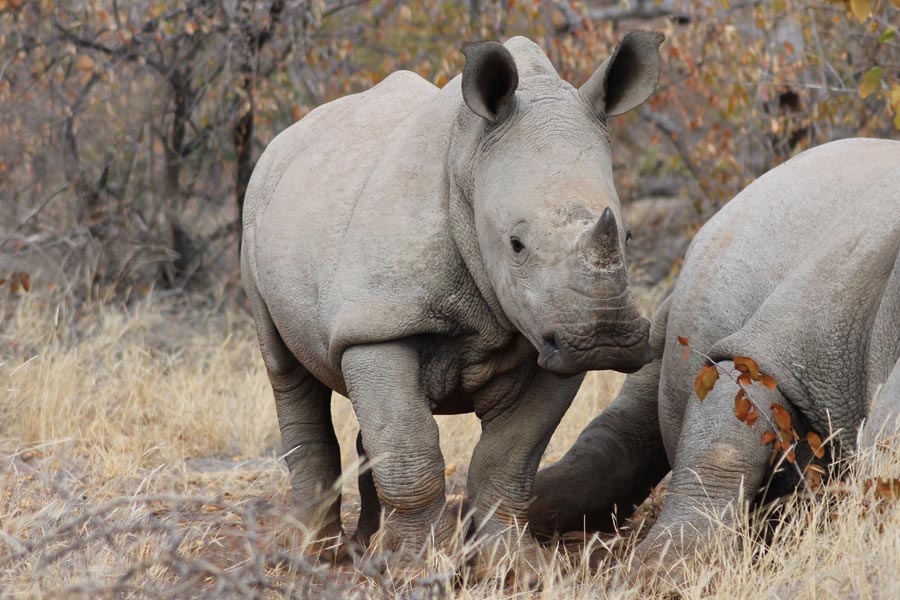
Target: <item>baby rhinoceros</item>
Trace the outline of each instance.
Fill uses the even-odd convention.
[[[464,73],[439,89],[411,72],[396,72],[371,89],[321,106],[273,140],[257,164],[245,198],[242,273],[274,395],[297,511],[304,522],[327,536],[341,533],[340,500],[325,494],[340,476],[340,454],[330,415],[331,390],[349,396],[361,428],[356,448],[372,463],[371,473],[360,477],[362,507],[356,537],[367,542],[385,513],[379,542],[400,557],[413,557],[430,536],[446,546],[455,526],[446,509],[444,466],[434,414],[476,413],[483,425],[468,473],[468,496],[480,534],[499,541],[515,522],[524,526],[537,464],[554,430],[575,395],[585,371],[599,369],[633,372],[650,361],[649,322],[638,314],[629,286],[624,254],[627,233],[613,181],[607,118],[636,108],[652,94],[659,78],[661,34],[631,31],[580,89],[562,81],[541,48],[525,38],[466,45]]]
[[[787,426],[782,442],[800,440],[790,457],[801,470],[816,459],[823,468],[842,453],[874,445],[881,435],[894,435],[900,419],[900,142],[852,138],[810,149],[762,176],[729,202],[693,239],[676,287],[654,316],[652,342],[658,357],[640,372],[629,376],[615,402],[588,426],[562,461],[537,474],[531,524],[540,532],[611,528],[613,507],[625,518],[670,468],[672,477],[663,512],[636,553],[651,570],[672,568],[679,554],[703,551],[711,534],[734,519],[738,502],[784,493],[800,483],[800,474],[787,459],[772,465],[774,431]],[[702,402],[695,391],[695,378],[707,360],[700,354],[687,354],[680,338],[734,374],[736,357],[750,357],[775,380],[776,389],[753,384],[749,389],[763,418],[739,420],[738,384],[723,375]],[[834,432],[826,455],[812,433],[825,440]]]

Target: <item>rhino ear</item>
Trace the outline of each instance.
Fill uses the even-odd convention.
[[[625,34],[610,57],[606,59],[589,79],[580,89],[582,95],[599,113],[609,116],[621,115],[637,107],[650,97],[658,84],[660,73],[659,46],[665,38],[659,32],[633,31]]]
[[[518,74],[512,54],[500,43],[491,41],[467,44],[462,48],[466,60],[462,76],[462,92],[464,101],[473,112],[492,123],[496,123],[506,116],[518,84]]]

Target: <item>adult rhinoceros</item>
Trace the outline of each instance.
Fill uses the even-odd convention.
[[[524,38],[467,45],[464,73],[440,89],[411,72],[396,72],[370,90],[322,106],[272,140],[255,170],[245,199],[242,273],[273,391],[299,517],[326,535],[341,532],[340,502],[321,498],[340,476],[339,449],[330,417],[331,390],[349,396],[361,426],[357,446],[371,459],[373,477],[361,477],[362,509],[357,535],[365,540],[377,528],[381,506],[387,517],[381,534],[384,547],[416,551],[433,534],[439,545],[449,540],[453,524],[445,508],[444,464],[433,414],[476,412],[484,427],[468,472],[468,494],[483,534],[495,536],[515,522],[524,523],[537,463],[554,429],[576,393],[584,371],[595,369],[634,371],[650,361],[649,322],[638,315],[629,287],[624,257],[627,236],[612,176],[607,118],[633,109],[647,99],[658,83],[660,33],[629,32],[588,81],[578,89],[560,79],[541,48]]]
[[[728,203],[697,235],[687,253],[683,271],[672,293],[654,316],[651,343],[658,357],[637,374],[629,376],[614,403],[589,425],[563,460],[538,473],[530,524],[539,532],[610,527],[613,506],[626,515],[672,466],[672,478],[663,512],[637,553],[643,559],[656,559],[667,541],[673,554],[700,546],[714,524],[709,514],[727,519],[741,497],[752,498],[771,474],[770,449],[760,439],[770,425],[761,418],[750,428],[735,417],[736,382],[722,377],[702,403],[692,387],[705,358],[694,354],[683,362],[679,335],[730,372],[734,356],[751,357],[778,382],[775,391],[753,385],[752,394],[770,416],[772,402],[786,408],[801,439],[810,431],[825,436],[838,429],[834,445],[841,451],[854,451],[861,423],[872,416],[861,440],[873,445],[881,427],[896,428],[900,396],[900,142],[852,138],[824,145],[803,153],[761,177]],[[793,468],[783,468],[773,487],[783,491],[800,482]],[[796,458],[802,466],[811,458],[809,445],[800,443]]]

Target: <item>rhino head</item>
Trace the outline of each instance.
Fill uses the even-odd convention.
[[[655,90],[661,68],[658,48],[664,37],[659,33],[633,32],[627,34],[586,83],[577,89],[559,77],[540,48],[524,38],[514,38],[505,44],[486,42],[464,46],[466,60],[461,86],[473,133],[468,161],[457,181],[470,208],[484,272],[506,317],[537,348],[539,366],[564,375],[607,368],[631,373],[653,359],[649,341],[649,322],[638,314],[629,285],[624,246],[630,235],[622,219],[621,208],[613,181],[607,117],[623,114],[643,103]]]

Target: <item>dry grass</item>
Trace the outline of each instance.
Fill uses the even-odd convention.
[[[223,597],[246,596],[273,597],[427,597],[492,598],[534,595],[549,598],[642,598],[649,594],[628,585],[630,539],[596,540],[566,552],[548,552],[532,592],[517,592],[502,576],[477,583],[453,571],[454,556],[429,555],[430,571],[416,579],[393,578],[376,557],[337,570],[309,555],[310,546],[287,509],[287,473],[275,450],[278,438],[270,392],[257,350],[251,321],[242,312],[218,306],[192,307],[185,302],[159,301],[131,307],[59,305],[39,293],[0,299],[0,524],[0,597]],[[680,591],[685,598],[829,597],[900,597],[900,510],[862,494],[859,482],[872,475],[896,476],[900,455],[882,452],[859,461],[844,491],[830,493],[828,502],[791,501],[785,512],[792,518],[777,524],[771,546],[763,546],[746,523],[722,536],[715,560],[685,565],[687,582]],[[544,460],[559,458],[587,421],[612,399],[623,378],[595,372],[589,379],[553,440]],[[479,431],[474,416],[439,417],[451,493],[463,493],[466,466]],[[345,399],[335,399],[334,415],[347,469],[354,467],[355,419]],[[345,520],[351,525],[355,507],[355,476],[345,483]]]

